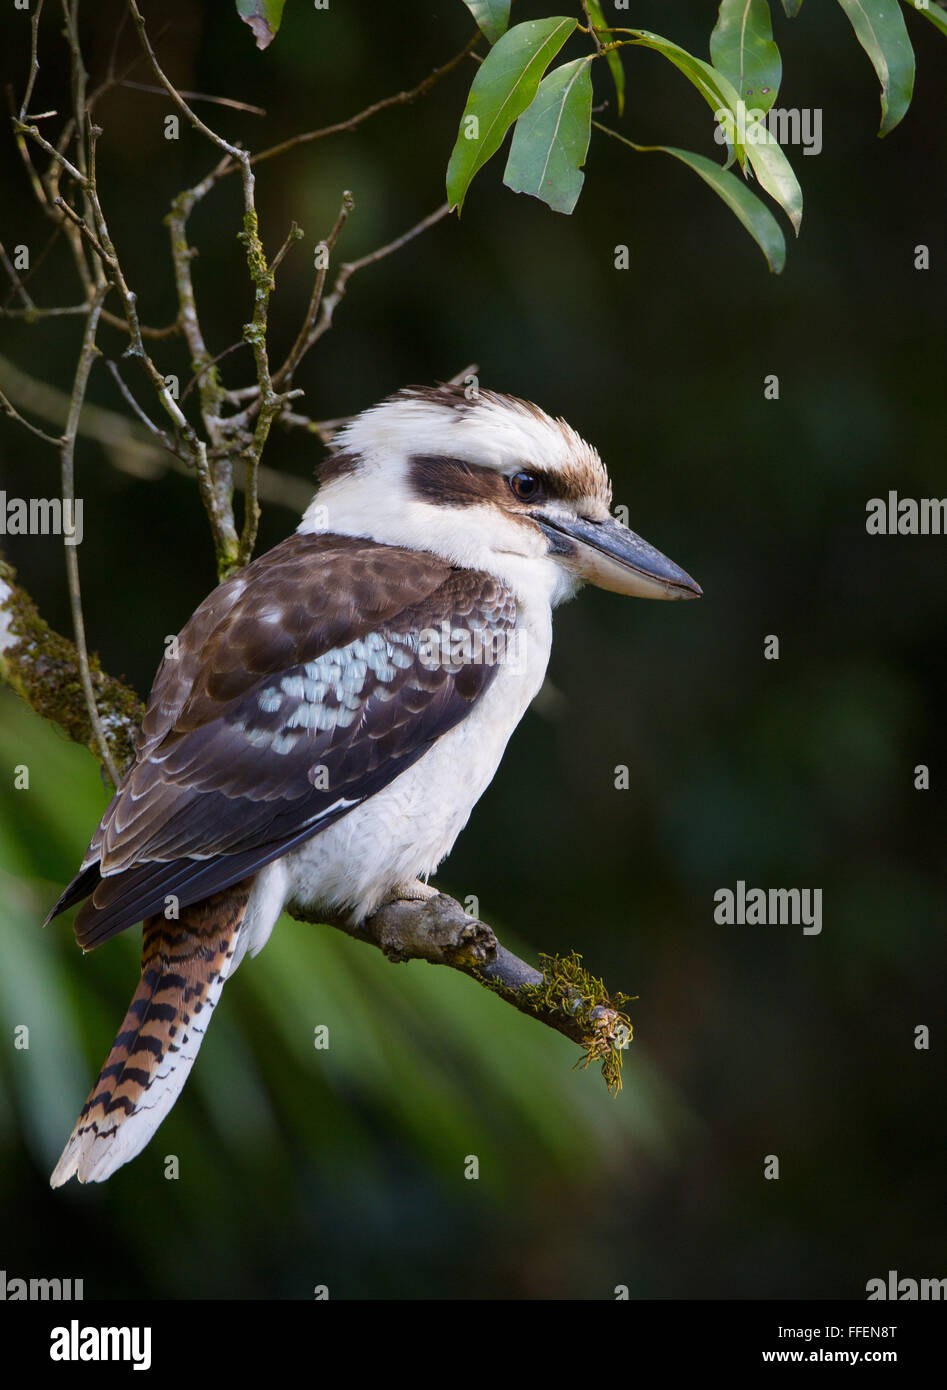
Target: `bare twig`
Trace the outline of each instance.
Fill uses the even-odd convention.
[[[74,305],[43,308],[34,305],[28,309],[3,309],[0,313],[4,318],[17,319],[23,319],[29,322],[37,321],[47,318],[74,316],[85,316],[88,312],[88,303]]]
[[[160,328],[155,328],[139,323],[138,330],[143,339],[154,340],[165,339],[180,333],[181,329],[180,322],[176,320]],[[131,332],[127,321],[103,309],[102,316],[102,321],[124,332]]]
[[[24,289],[36,274],[62,233],[62,226],[56,226],[37,256],[31,256],[29,269],[21,279],[21,283]],[[9,305],[15,291],[12,286],[0,312],[3,316],[10,316]],[[22,311],[12,316],[28,317],[28,311]],[[37,308],[34,303],[33,308]]]
[[[206,345],[199,320],[191,270],[191,261],[195,253],[187,243],[187,221],[194,207],[214,186],[217,177],[227,162],[226,156],[199,184],[178,194],[174,199],[166,219],[170,234],[172,260],[179,306],[179,320],[187,343],[192,365],[201,382],[201,404],[203,421],[212,444],[219,444],[219,418],[224,396],[216,373],[206,371],[214,365],[213,358]]]
[[[180,397],[182,403],[193,389],[200,386],[201,381],[205,374],[217,367],[219,363],[236,351],[250,346],[244,338],[238,342],[233,343],[216,355],[203,365],[192,375]],[[253,386],[252,390],[256,392],[257,388]],[[225,449],[218,452],[230,452]]]
[[[96,291],[91,303],[75,375],[70,407],[61,445],[62,496],[64,508],[70,503],[75,516],[74,451],[79,418],[86,393],[90,371],[97,352],[95,341],[101,307],[107,288],[104,284]],[[77,546],[66,537],[65,555],[73,625],[80,674],[90,720],[101,755],[101,760],[115,786],[119,779],[97,708],[90,670],[81,600],[78,569]]]
[[[106,364],[120,392],[132,411],[154,438],[158,440],[163,448],[181,458],[188,458],[171,439],[166,432],[156,425],[138,403],[121,376],[117,363],[110,359]]]
[[[598,55],[602,55],[602,44],[589,11],[589,6],[586,0],[581,0],[581,6],[586,17],[588,30]]]
[[[247,164],[249,157],[246,152],[229,142],[204,123],[188,104],[181,91],[174,86],[162,70],[148,35],[144,18],[135,0],[128,0],[128,7],[138,31],[140,42],[162,89],[194,128],[200,132],[204,137],[224,151],[240,164]]]
[[[310,347],[331,328],[335,310],[346,292],[348,282],[354,274],[370,265],[374,264],[399,250],[413,239],[448,215],[449,207],[446,202],[436,210],[421,220],[395,240],[356,260],[341,265],[331,293],[323,298],[318,322],[309,336]]]
[[[38,57],[38,27],[43,8],[44,0],[37,0],[36,6],[31,17],[31,36],[30,69],[26,88],[19,112],[19,117],[21,121],[26,119],[28,109],[39,68]]]
[[[264,108],[234,99],[193,91],[178,89],[180,96],[189,101],[203,101],[263,117],[268,114]],[[165,87],[146,84],[128,80],[123,78],[118,78],[114,80],[114,85],[150,94],[165,96],[167,92]]]
[[[79,216],[61,195],[54,200],[54,205],[60,209],[63,214],[76,228],[99,258],[106,269],[114,271],[115,267],[114,259],[103,247],[83,217]]]
[[[15,133],[28,137],[49,155],[52,161],[72,177],[81,187],[85,187],[86,177],[62,153],[45,138],[34,124],[29,124],[18,120],[15,125]]]
[[[294,243],[304,238],[304,232],[300,229],[294,220],[291,224],[290,229],[284,242],[277,254],[274,258],[270,266],[270,270],[274,273],[281,263],[287,252]]]
[[[88,76],[83,58],[78,28],[79,0],[60,0],[65,23],[63,32],[71,53],[70,75],[73,111],[73,127],[67,126],[61,135],[59,145],[60,151],[74,138],[76,143],[77,163],[83,174],[87,173],[85,134],[85,124],[87,112],[87,96]]]
[[[292,390],[280,393],[275,387],[270,370],[267,343],[267,322],[269,299],[275,286],[274,267],[281,260],[287,246],[302,235],[294,223],[286,243],[272,265],[268,265],[257,231],[256,213],[253,209],[245,220],[245,230],[239,237],[246,244],[248,264],[255,289],[252,321],[244,327],[243,336],[253,350],[259,391],[257,416],[252,438],[243,448],[245,475],[244,519],[236,561],[238,567],[249,563],[255,546],[260,512],[258,497],[257,476],[261,458],[273,421],[287,402],[304,393]]]
[[[353,194],[345,189],[335,222],[327,237],[316,244],[315,253],[318,264],[314,285],[307,313],[297,337],[285,361],[273,378],[277,385],[290,384],[297,367],[312,344],[310,337],[314,328],[321,303],[328,269],[329,258],[345,222],[355,206]]]
[[[38,202],[45,212],[49,212],[45,206],[46,198],[42,183],[31,160],[27,143],[20,129],[24,123],[24,117],[15,102],[12,85],[7,84],[5,91],[15,142],[26,169],[27,174]]]
[[[44,442],[49,444],[58,449],[62,442],[61,438],[54,438],[25,419],[15,408],[4,393],[0,390],[0,409],[7,416],[16,421]]]
[[[13,289],[20,297],[24,306],[21,314],[35,314],[36,306],[24,286],[15,267],[10,260],[2,243],[0,243],[0,260],[10,279]]]
[[[338,134],[356,130],[365,122],[386,109],[409,104],[426,94],[433,86],[457,67],[468,56],[481,37],[478,30],[462,49],[444,64],[435,69],[413,88],[379,100],[348,119],[319,129],[299,134],[257,153],[251,161],[254,166],[281,155],[294,148]],[[228,174],[234,171],[232,167],[224,171]]]
[[[322,443],[326,445],[330,444],[336,427],[350,417],[340,417],[339,421],[318,422],[303,414],[283,409],[276,423],[281,427],[288,429],[298,429],[314,436]]]

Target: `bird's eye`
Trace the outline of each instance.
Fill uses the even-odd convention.
[[[540,492],[541,486],[540,480],[536,475],[526,471],[520,471],[510,477],[509,481],[511,489],[516,497],[522,501],[534,500]]]

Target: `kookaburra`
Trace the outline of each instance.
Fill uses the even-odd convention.
[[[406,389],[349,422],[321,469],[319,490],[295,533],[214,590],[190,618],[158,669],[143,721],[136,758],[115,792],[76,876],[49,917],[84,899],[74,925],[84,951],[143,921],[142,976],[123,1024],[50,1181],[103,1181],[147,1144],[183,1086],[225,982],[245,956],[261,949],[290,898],[358,924],[388,899],[426,897],[428,877],[447,854],[494,774],[510,736],[543,682],[551,647],[553,609],[585,581],[622,594],[666,599],[693,598],[702,592],[690,576],[610,515],[611,486],[599,454],[566,424],[527,402],[486,390]]]

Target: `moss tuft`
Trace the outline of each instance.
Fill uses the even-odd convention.
[[[542,977],[537,983],[514,988],[480,974],[479,979],[528,1014],[554,1024],[556,1017],[568,1019],[571,1026],[565,1031],[583,1046],[584,1054],[575,1065],[586,1067],[593,1061],[600,1063],[602,1075],[611,1094],[618,1094],[622,1085],[621,1070],[624,1050],[633,1037],[632,1022],[623,1009],[632,997],[620,992],[610,995],[602,980],[594,976],[583,966],[581,955],[573,951],[564,956],[540,954],[539,961]]]

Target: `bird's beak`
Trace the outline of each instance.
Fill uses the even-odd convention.
[[[601,588],[622,594],[657,599],[688,599],[701,596],[702,589],[689,575],[638,535],[612,518],[596,521],[566,513],[538,511],[531,514],[549,539],[551,553],[580,578]]]

